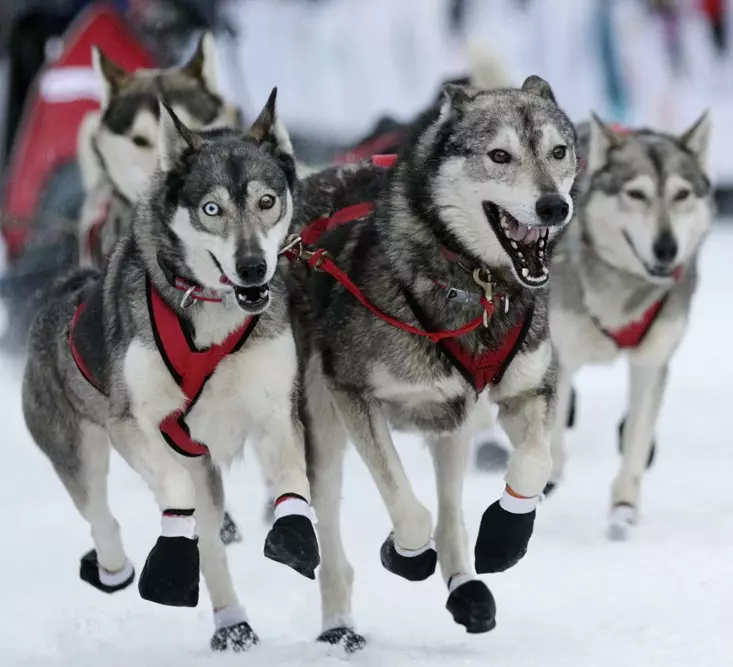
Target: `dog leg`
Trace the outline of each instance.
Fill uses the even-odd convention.
[[[310,505],[310,485],[307,477],[302,427],[288,413],[270,418],[268,429],[261,432],[258,437],[252,439],[258,451],[258,455],[266,480],[273,480],[276,497],[274,505],[274,523],[266,538],[264,552],[266,557],[290,567],[300,574],[310,579],[315,579],[315,570],[321,561],[313,521],[313,511]],[[279,434],[272,425],[282,424]]]
[[[567,457],[565,443],[566,431],[568,427],[568,419],[573,401],[574,392],[572,385],[573,372],[568,368],[560,365],[558,369],[558,377],[556,394],[557,398],[556,418],[552,431],[551,449],[552,465],[552,471],[549,480],[544,489],[544,494],[550,494],[562,480]]]
[[[470,445],[469,431],[449,435],[434,437],[428,439],[434,465],[438,500],[438,518],[435,534],[435,539],[441,571],[449,590],[449,596],[446,606],[456,623],[465,626],[468,633],[481,633],[494,629],[496,608],[493,596],[485,584],[474,577],[469,558],[467,533],[462,510],[462,495]]]
[[[609,538],[616,540],[626,539],[630,528],[636,522],[640,497],[642,475],[648,463],[653,442],[653,432],[660,410],[667,379],[667,366],[651,366],[632,363],[630,367],[630,402],[628,414],[622,434],[622,453],[623,457],[621,469],[613,483],[612,492],[612,511],[609,529]]]
[[[108,502],[107,481],[109,466],[110,443],[105,429],[85,421],[80,428],[79,473],[72,476],[61,466],[57,467],[60,476],[79,511],[90,524],[95,548],[82,557],[80,567],[80,578],[104,593],[112,593],[126,588],[134,581],[135,573],[132,563],[126,557],[122,543],[119,525],[111,513]]]
[[[378,406],[353,396],[334,390],[333,396],[357,450],[370,471],[393,523],[394,529],[382,546],[381,553],[382,563],[387,570],[411,581],[425,580],[434,573],[437,562],[437,557],[432,538],[432,518],[429,511],[418,500],[407,477],[391,437],[387,422]]]
[[[554,401],[535,393],[527,393],[500,403],[499,419],[515,449],[511,455],[506,476],[507,486],[502,498],[490,506],[483,515],[475,548],[476,569],[480,573],[503,571],[513,566],[525,555],[533,530],[537,501],[550,476],[552,463],[550,455],[550,432],[555,416]]]
[[[197,530],[194,513],[196,495],[195,488],[184,458],[172,451],[152,426],[146,434],[132,418],[109,420],[108,430],[117,448],[131,466],[141,474],[151,488],[162,511],[161,534],[147,559],[139,580],[138,589],[142,598],[162,605],[195,607],[198,603],[199,587],[199,556]]]
[[[249,624],[245,610],[240,604],[234,588],[227,560],[225,545],[220,539],[219,528],[222,522],[224,511],[224,493],[220,470],[214,465],[209,457],[201,457],[190,461],[188,466],[196,489],[196,520],[199,531],[199,546],[202,572],[212,604],[216,629],[210,643],[212,650],[217,651],[232,650],[236,652],[245,651],[258,642],[258,637]]]

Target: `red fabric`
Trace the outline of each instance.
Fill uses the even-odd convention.
[[[73,335],[75,327],[85,307],[83,302],[76,307],[69,330],[69,336],[68,340],[73,358],[78,368],[86,380],[96,389],[101,393],[105,393],[99,385],[76,347]]]
[[[99,107],[98,100],[83,95],[63,101],[48,101],[43,98],[38,89],[38,82],[48,72],[61,71],[65,68],[92,68],[91,46],[95,44],[101,47],[108,56],[128,71],[155,66],[152,58],[128,29],[119,13],[111,6],[94,3],[71,26],[64,39],[64,49],[58,59],[50,66],[43,68],[29,97],[14,145],[6,178],[7,186],[4,196],[4,209],[9,218],[24,222],[32,217],[46,181],[50,174],[63,164],[76,158],[78,129],[85,114]],[[28,224],[20,224],[4,229],[5,239],[11,254],[16,255],[21,250],[29,235]]]
[[[520,342],[524,323],[524,319],[510,330],[498,349],[489,350],[474,356],[456,339],[481,327],[483,323],[484,313],[459,329],[431,332],[400,321],[383,312],[368,300],[356,284],[333,262],[324,249],[317,249],[308,260],[308,265],[313,269],[317,269],[330,275],[345,288],[365,307],[376,316],[387,323],[408,333],[428,338],[435,343],[442,342],[448,351],[471,377],[475,390],[480,392],[488,385],[495,381],[504,364]],[[366,202],[341,209],[329,218],[319,218],[305,227],[300,236],[305,244],[310,245],[317,243],[324,232],[337,226],[360,218],[372,211],[375,205],[371,202]],[[482,296],[481,303],[486,315],[490,318],[494,310],[494,304]],[[377,156],[380,160],[384,157],[385,166],[392,167],[396,156]],[[291,259],[297,258],[297,253],[291,251],[286,254]]]
[[[169,415],[160,425],[160,430],[169,441],[173,441],[177,449],[190,456],[198,456],[208,453],[208,449],[204,444],[194,441],[190,436],[182,421],[183,417],[221,361],[234,351],[242,338],[249,330],[253,322],[252,316],[238,329],[229,334],[223,342],[201,351],[192,350],[177,314],[168,306],[157,291],[151,286],[150,294],[153,319],[152,325],[157,334],[161,352],[166,358],[168,363],[179,377],[178,382],[186,398],[183,408]]]
[[[335,157],[334,162],[338,164],[357,162],[367,158],[373,156],[383,150],[391,148],[401,143],[402,139],[403,133],[399,131],[392,131],[378,136],[361,144],[342,155]]]
[[[652,304],[652,305],[640,318],[619,329],[605,332],[617,343],[618,347],[626,349],[635,348],[639,345],[655,321],[664,303],[663,299]]]
[[[386,168],[391,168],[396,164],[398,155],[394,154],[378,154],[372,156],[372,163],[376,166]]]
[[[724,0],[701,0],[701,8],[712,20],[719,21],[723,20],[725,4]]]

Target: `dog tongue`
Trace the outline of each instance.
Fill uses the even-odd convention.
[[[536,228],[529,228],[523,240],[523,243],[528,245],[536,242],[539,238],[540,234],[540,230]]]
[[[508,227],[506,231],[508,237],[513,240],[528,245],[535,243],[539,239],[540,231],[536,228],[531,228],[515,220],[508,221]]]

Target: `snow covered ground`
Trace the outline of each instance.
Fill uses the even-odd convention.
[[[371,644],[349,662],[366,666],[515,667],[720,667],[733,664],[733,408],[730,390],[733,367],[730,267],[733,259],[733,228],[724,226],[709,239],[703,257],[702,286],[696,302],[691,329],[673,365],[668,396],[658,430],[659,457],[644,486],[643,521],[629,543],[609,543],[604,536],[610,482],[617,468],[616,429],[625,401],[625,374],[622,366],[587,370],[579,379],[579,421],[572,435],[567,484],[542,506],[528,557],[510,572],[486,578],[498,601],[498,627],[487,635],[469,636],[453,623],[444,607],[446,593],[437,575],[425,583],[410,584],[382,570],[377,551],[389,528],[387,516],[362,464],[351,452],[344,492],[346,546],[356,570],[355,615]],[[86,528],[45,460],[29,440],[20,413],[18,364],[3,359],[0,363],[0,396],[4,419],[0,477],[0,666],[149,667],[338,665],[343,657],[313,643],[320,620],[318,585],[264,559],[262,549],[266,528],[260,521],[263,491],[254,462],[235,468],[229,476],[229,504],[245,534],[245,543],[230,547],[229,556],[238,589],[262,642],[246,655],[211,655],[207,647],[212,627],[206,596],[196,610],[169,609],[142,602],[134,588],[107,598],[78,579],[79,558],[92,544]],[[112,508],[121,523],[128,552],[140,568],[158,533],[158,514],[149,491],[117,457],[111,475]],[[500,495],[501,477],[471,473],[464,496],[472,540],[484,508]],[[435,507],[431,468],[427,453],[415,439],[404,438],[399,444],[420,496]]]

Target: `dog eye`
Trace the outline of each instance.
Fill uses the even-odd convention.
[[[679,202],[686,200],[690,196],[691,192],[689,189],[683,189],[676,193],[676,194],[674,198],[674,201]]]
[[[267,194],[261,197],[258,203],[259,208],[262,210],[269,210],[274,206],[275,202],[275,197],[271,195]]]
[[[152,146],[152,143],[146,138],[140,135],[136,135],[132,137],[133,143],[137,146],[143,148],[148,148]]]
[[[221,207],[214,202],[210,201],[204,204],[202,208],[203,212],[208,216],[217,216],[221,214]]]
[[[631,189],[626,191],[626,195],[632,199],[639,201],[646,201],[647,197],[643,191],[635,189]]]
[[[493,162],[499,164],[506,164],[510,162],[511,158],[510,154],[506,151],[499,149],[491,150],[488,155]]]
[[[553,157],[557,160],[562,160],[566,157],[567,151],[567,147],[562,145],[558,145],[553,149],[552,153]]]

